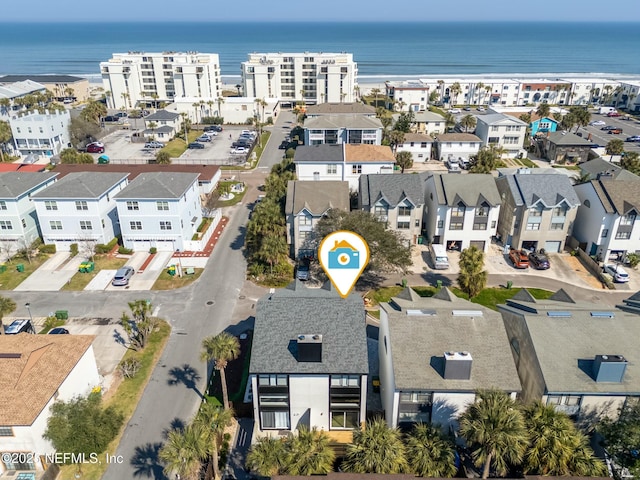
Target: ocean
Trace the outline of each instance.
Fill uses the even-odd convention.
[[[508,23],[494,22],[382,23],[307,23],[296,21],[293,14],[290,22],[277,23],[0,23],[0,74],[68,74],[88,77],[95,81],[100,80],[99,63],[109,59],[112,53],[132,51],[195,51],[219,54],[223,78],[240,78],[240,64],[252,52],[351,52],[358,65],[360,82],[465,74],[506,74],[581,73],[640,74],[638,47],[640,43],[640,23]]]

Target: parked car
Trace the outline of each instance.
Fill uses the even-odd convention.
[[[288,140],[283,140],[279,146],[278,148],[282,150],[282,149],[286,150],[287,149],[290,142],[286,141]]]
[[[619,117],[622,115],[618,112],[609,112],[607,115],[607,117]]]
[[[457,108],[452,108],[448,110],[448,113],[455,114],[459,114],[461,113],[461,109]]]
[[[465,106],[463,110],[466,111],[471,111],[471,107],[469,106]]]
[[[211,142],[211,138],[207,135],[202,135],[196,138],[197,143],[198,142]]]
[[[114,116],[120,118],[124,118],[128,117],[128,114],[125,112],[119,112],[114,115]]]
[[[485,112],[486,109],[484,107],[480,106],[475,109],[479,112]]]
[[[204,149],[205,147],[205,145],[201,143],[195,142],[193,142],[188,144],[188,148],[191,149]]]
[[[98,142],[92,142],[86,146],[86,151],[89,153],[104,153],[105,149],[104,145],[102,143]]]
[[[509,257],[515,268],[521,269],[525,269],[529,268],[528,253],[523,250],[511,249],[509,253]]]
[[[204,132],[214,131],[217,132],[222,132],[223,130],[223,128],[221,126],[217,125],[209,125],[211,126],[207,126],[204,128]]]
[[[233,148],[230,153],[233,154],[245,154],[249,151],[244,147],[240,146]]]
[[[606,131],[618,128],[620,127],[617,127],[609,125],[610,126],[605,126],[600,129],[602,131]]]
[[[127,286],[135,271],[132,267],[126,266],[117,270],[115,275],[111,282],[113,286]]]
[[[56,327],[49,331],[48,334],[68,334],[70,333],[66,328],[60,327]]]
[[[614,129],[610,129],[606,132],[609,134],[621,134],[623,133],[623,129],[621,128],[612,128]]]
[[[247,141],[239,140],[237,141],[232,143],[232,147],[235,148],[240,147],[247,148],[247,149],[251,147],[251,143]]]
[[[629,281],[629,276],[625,269],[621,266],[616,264],[604,264],[604,272],[612,276],[614,281],[618,283],[625,283]]]
[[[120,117],[113,115],[114,116],[110,115],[103,117],[103,121],[106,123],[114,123],[119,121]]]
[[[539,252],[531,252],[528,256],[529,264],[534,268],[539,270],[550,269],[550,263],[548,258],[545,253]]]
[[[589,123],[590,126],[605,126],[606,124],[606,122],[602,120],[597,120]]]
[[[154,149],[157,148],[163,148],[164,146],[164,144],[160,142],[154,141],[149,141],[151,142],[146,142],[144,148],[150,148]]]
[[[635,135],[626,138],[625,142],[640,142],[640,135]]]
[[[4,330],[5,334],[9,335],[23,333],[30,333],[35,334],[35,331],[31,322],[30,319],[19,319],[13,321],[9,326],[4,325]]]
[[[298,280],[305,281],[309,279],[310,277],[310,269],[308,264],[304,263],[302,263],[297,267],[297,271],[296,275]]]
[[[208,131],[204,131],[203,135],[205,135],[211,137],[218,136],[218,132],[214,130],[210,130]]]

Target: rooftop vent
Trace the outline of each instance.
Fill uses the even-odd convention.
[[[452,313],[453,316],[461,316],[478,317],[476,316],[482,317],[484,313],[480,310],[453,310]]]
[[[18,359],[22,357],[21,353],[0,353],[0,359]]]
[[[322,362],[322,335],[318,334],[301,334],[297,336],[297,351],[298,353],[297,358],[299,362]]]
[[[565,318],[572,317],[572,313],[567,311],[548,311],[547,314],[548,317],[561,318]]]
[[[406,311],[406,315],[409,316],[436,316],[436,311],[434,310],[418,309],[407,309]]]
[[[529,168],[523,167],[522,168],[518,168],[516,173],[519,174],[531,174],[531,170]]]
[[[469,380],[471,376],[472,360],[471,353],[464,351],[460,352],[444,352],[444,378],[448,380]]]
[[[621,383],[628,363],[624,356],[616,354],[614,355],[596,355],[594,359],[593,368],[593,375],[597,383],[598,382],[602,382]]]

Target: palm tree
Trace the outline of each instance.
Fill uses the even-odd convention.
[[[16,304],[11,298],[0,296],[0,335],[4,333],[4,329],[2,326],[2,319],[5,315],[13,312],[16,308]]]
[[[273,274],[273,265],[278,262],[281,258],[285,257],[287,253],[287,246],[286,239],[277,232],[272,233],[268,232],[266,236],[261,241],[260,248],[256,253],[256,258],[269,264],[270,268],[270,273]]]
[[[4,121],[0,121],[0,162],[4,162],[4,147],[8,141],[12,138],[12,131],[9,123]]]
[[[476,91],[478,94],[478,104],[481,105],[483,97],[480,95],[483,95],[482,92],[486,85],[482,82],[478,82],[475,86],[475,90],[474,95]]]
[[[268,104],[264,98],[260,99],[261,98],[257,98],[254,100],[257,106],[257,107],[261,107],[262,112],[261,117],[261,123],[263,123],[265,122],[264,115],[264,110],[265,108]]]
[[[541,118],[548,117],[550,114],[550,108],[549,104],[545,103],[540,103],[536,110],[536,114]]]
[[[345,471],[356,473],[366,473],[395,474],[404,472],[409,469],[405,453],[405,447],[402,441],[400,431],[396,428],[389,427],[383,418],[377,418],[368,422],[364,429],[356,429],[353,434],[353,443],[347,445],[346,454],[342,467]]]
[[[439,87],[440,91],[440,96],[439,96],[444,102],[444,87],[445,83],[444,80],[438,80],[437,83]]]
[[[127,93],[125,92],[121,94],[121,96],[123,99],[124,105],[124,109],[125,113],[127,112],[128,104],[128,100],[130,97],[131,96]]]
[[[246,466],[250,470],[264,477],[271,477],[277,475],[283,475],[286,471],[286,461],[287,457],[285,443],[283,439],[268,437],[261,437],[251,448],[247,456]]]
[[[604,101],[601,103],[608,103],[611,101],[611,97],[610,95],[613,88],[611,85],[605,85],[602,89],[605,95],[604,96]]]
[[[583,173],[577,174],[571,177],[571,178],[573,185],[577,185],[589,182],[591,179],[591,174],[587,172]]]
[[[5,98],[0,98],[0,110],[4,115],[8,114],[10,106],[11,106],[11,101],[9,98],[3,97]]]
[[[203,349],[201,353],[201,359],[207,362],[213,360],[215,363],[215,369],[220,372],[222,390],[223,394],[223,404],[225,409],[229,409],[229,404],[226,380],[225,372],[228,362],[237,358],[240,353],[240,346],[237,338],[226,332],[222,332],[216,336],[205,337],[202,342]]]
[[[519,464],[523,459],[528,443],[528,437],[522,412],[515,403],[505,392],[497,390],[485,390],[477,392],[475,400],[460,417],[460,433],[470,446],[477,466],[484,465],[482,479],[488,478],[491,466],[495,469],[498,475],[505,476],[509,464]]]
[[[484,253],[475,246],[471,246],[461,252],[459,262],[460,272],[458,276],[458,284],[463,291],[468,294],[470,299],[482,291],[486,285],[488,276],[488,272],[484,269]]]
[[[212,108],[215,102],[213,100],[209,100],[206,102],[209,107],[209,108],[207,112],[207,116],[213,116],[212,113]]]
[[[157,164],[171,164],[171,156],[166,150],[162,149],[156,154],[155,159]]]
[[[489,85],[486,85],[484,88],[487,94],[488,95],[489,95],[492,89],[493,88]],[[489,104],[490,98],[489,96],[489,102],[488,100],[487,105]]]
[[[165,474],[170,475],[175,472],[181,479],[190,480],[199,480],[202,467],[202,463],[211,453],[210,433],[206,427],[200,423],[194,423],[187,426],[183,429],[175,429],[170,431],[166,442],[159,452],[159,457],[166,465],[164,469]]]
[[[455,475],[457,470],[455,464],[455,450],[454,445],[451,440],[443,435],[441,429],[437,426],[429,424],[417,424],[406,438],[406,452],[409,463],[410,470],[420,477],[451,477]]]
[[[456,119],[454,115],[450,113],[446,113],[444,117],[445,123],[445,128],[448,132],[448,130],[456,125]]]
[[[240,89],[243,87],[239,84],[236,84],[235,87],[237,90],[237,96],[240,97]]]
[[[624,151],[624,142],[619,139],[613,139],[607,143],[606,148],[606,153],[611,155],[610,161],[612,161],[614,155],[621,155]]]
[[[196,102],[191,105],[194,107],[195,114],[194,117],[194,124],[197,124],[198,122],[198,112],[200,108],[200,103],[198,102]]]
[[[290,435],[285,442],[287,453],[286,467],[288,475],[317,475],[326,474],[332,471],[335,458],[335,453],[330,444],[330,440],[327,434],[323,431],[318,430],[315,426],[311,431],[306,427],[301,427],[298,431],[297,435]]]
[[[370,92],[370,94],[374,95],[374,106],[377,107],[378,107],[378,96],[381,92],[382,91],[378,88],[372,88]]]
[[[460,122],[461,126],[465,128],[465,132],[468,132],[471,128],[471,130],[475,129],[477,121],[475,116],[470,114],[468,114],[463,117]]]
[[[621,159],[620,163],[621,167],[637,175],[640,175],[640,154],[637,152],[625,152],[625,155]]]
[[[449,89],[450,93],[453,97],[453,102],[450,101],[451,104],[457,104],[457,98],[459,94],[460,94],[462,90],[461,86],[459,82],[456,82],[451,85]]]
[[[151,141],[155,139],[155,129],[158,126],[156,122],[152,121],[147,123],[147,127],[152,131]]]
[[[215,478],[219,478],[218,454],[222,441],[225,428],[232,424],[234,417],[234,413],[233,409],[224,409],[210,403],[203,403],[194,420],[194,423],[200,423],[210,433],[210,438],[212,461]]]
[[[407,151],[396,152],[396,163],[401,169],[401,173],[404,173],[405,169],[410,169],[413,165],[413,156],[411,152]]]
[[[404,143],[405,139],[405,133],[399,130],[392,130],[389,135],[389,141],[393,151],[395,153],[397,150],[398,145],[400,145]]]

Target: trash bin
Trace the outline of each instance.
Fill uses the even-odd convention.
[[[79,265],[79,269],[78,269],[80,273],[86,273],[86,263],[82,263]]]
[[[424,237],[422,236],[418,236],[417,243],[420,245],[422,245],[424,241]]]
[[[24,264],[17,264],[16,269],[19,272],[24,272]]]
[[[171,265],[168,269],[167,273],[172,276],[175,276],[176,272],[176,267],[175,265]]]
[[[513,282],[511,281],[507,281],[506,286],[507,289],[511,289],[513,285]]]
[[[86,273],[93,272],[95,268],[95,263],[93,262],[87,262],[85,265],[85,271]]]
[[[68,311],[66,310],[59,310],[55,312],[55,315],[56,319],[61,320],[67,320],[68,318]]]

